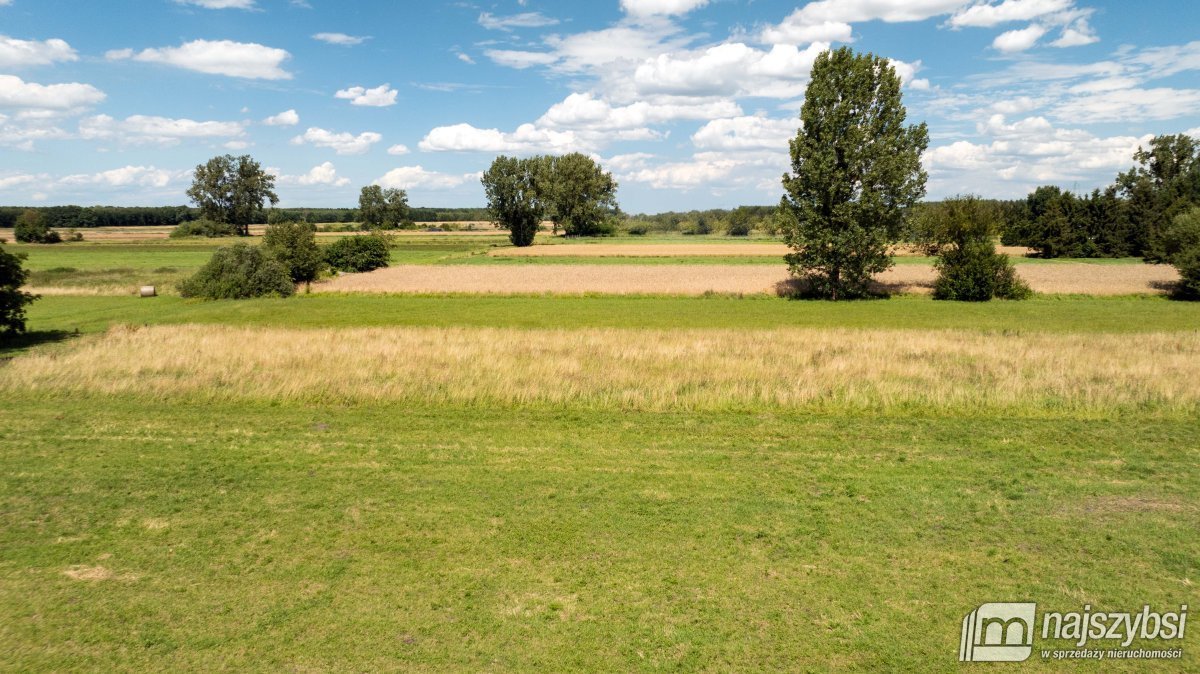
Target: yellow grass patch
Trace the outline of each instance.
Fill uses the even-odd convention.
[[[411,265],[390,267],[366,274],[345,275],[313,287],[315,292],[532,294],[536,293],[578,294],[582,293],[700,295],[708,292],[754,294],[779,292],[789,278],[786,266],[754,265],[577,265],[490,266],[486,265],[456,266]],[[1063,264],[1019,265],[1018,272],[1037,292],[1100,295],[1120,295],[1162,292],[1179,277],[1170,266]],[[936,276],[932,265],[897,265],[876,279],[894,293],[928,293]]]
[[[1002,335],[965,331],[809,329],[734,330],[726,329],[666,330],[606,329],[538,330],[487,328],[270,329],[186,325],[117,329],[64,350],[18,356],[3,368],[0,390],[23,393],[48,392],[163,396],[205,400],[278,400],[357,403],[377,401],[519,405],[572,404],[654,410],[758,407],[1017,411],[1044,414],[1126,410],[1195,413],[1200,399],[1200,332],[1134,335]]]
[[[792,250],[784,243],[677,243],[655,244],[625,243],[571,243],[555,245],[537,245],[521,248],[511,247],[492,249],[488,254],[494,257],[526,258],[531,257],[742,257],[782,257]],[[894,256],[924,256],[924,252],[910,246],[895,246],[891,251]],[[1031,249],[1020,247],[997,246],[997,252],[1013,256],[1023,256],[1030,253]]]

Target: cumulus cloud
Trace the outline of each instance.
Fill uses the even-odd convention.
[[[299,124],[300,118],[297,112],[293,109],[288,110],[269,117],[263,120],[264,124],[270,126],[294,126]]]
[[[313,168],[305,174],[297,175],[283,175],[275,171],[278,181],[282,185],[313,186],[325,186],[342,187],[351,183],[350,179],[338,176],[334,165],[327,161]]]
[[[363,43],[370,39],[370,37],[364,36],[354,36],[343,33],[333,32],[323,32],[312,35],[313,39],[329,44],[341,46],[355,46]]]
[[[68,43],[60,39],[51,39],[43,41],[27,41],[0,35],[0,67],[9,68],[28,66],[48,65],[57,62],[69,62],[79,60],[76,52]]]
[[[0,75],[0,108],[23,108],[57,110],[67,110],[95,105],[106,99],[106,95],[102,91],[88,84],[76,83],[66,83],[45,85],[32,82],[27,82],[16,76],[10,75]]]
[[[402,144],[397,144],[388,148],[387,154],[394,156],[400,156],[405,155],[411,153],[408,147]]]
[[[171,171],[160,169],[153,166],[135,166],[131,165],[115,169],[92,174],[78,174],[65,176],[59,180],[60,184],[69,186],[86,185],[100,185],[114,187],[136,186],[162,188],[187,177],[187,172]]]
[[[967,27],[990,27],[1009,22],[1028,21],[1070,9],[1074,5],[1074,0],[1005,0],[997,4],[982,3],[973,4],[958,11],[949,20],[949,25],[956,28]]]
[[[714,150],[739,150],[760,149],[782,151],[788,149],[788,141],[795,137],[799,126],[798,121],[794,119],[771,119],[762,114],[710,121],[699,129],[692,137],[692,141],[696,148]]]
[[[792,98],[803,94],[815,59],[830,46],[826,43],[815,43],[802,50],[793,45],[775,45],[768,52],[734,41],[698,51],[660,55],[644,62],[635,69],[633,80],[638,92],[645,94],[664,94],[678,96],[746,96]]]
[[[576,93],[553,105],[537,122],[540,127],[593,131],[609,131],[639,128],[679,120],[701,120],[742,115],[741,108],[731,100],[713,100],[705,101],[655,104],[643,101],[624,106],[614,106],[592,93]]]
[[[421,189],[428,190],[439,190],[454,189],[466,183],[479,180],[481,174],[477,173],[457,174],[451,174],[429,171],[418,165],[393,169],[373,183],[383,187],[407,190]]]
[[[634,17],[668,16],[685,14],[708,4],[709,0],[621,0],[620,4],[623,11]]]
[[[573,131],[560,131],[538,128],[532,124],[523,124],[510,134],[494,128],[482,129],[466,123],[433,128],[417,146],[424,152],[442,152],[446,151],[465,152],[563,153],[588,149]]]
[[[398,91],[391,88],[389,84],[385,84],[369,89],[359,86],[337,91],[335,97],[339,99],[351,100],[351,105],[373,107],[388,107],[396,104]]]
[[[1150,139],[1151,135],[1100,137],[1086,130],[1057,128],[1044,117],[1030,117],[1009,123],[1004,116],[997,114],[978,124],[977,132],[988,142],[959,141],[929,149],[923,157],[923,162],[934,181],[949,185],[977,183],[997,178],[1015,183],[1014,193],[1021,193],[1043,183],[1087,180],[1096,177],[1111,181],[1112,174],[1131,165],[1133,153]]]
[[[1024,51],[1034,46],[1041,37],[1045,35],[1047,29],[1039,25],[1035,24],[1022,29],[1008,31],[1001,34],[994,39],[992,46],[996,49],[1003,52],[1015,52]]]
[[[241,122],[197,121],[185,118],[177,119],[157,116],[133,115],[121,121],[107,115],[97,115],[79,121],[79,136],[86,140],[116,140],[124,143],[172,145],[187,139],[210,139],[237,138],[245,135],[245,125]]]
[[[382,135],[375,132],[364,132],[356,136],[348,132],[336,133],[321,128],[311,127],[306,130],[304,134],[294,137],[291,142],[296,145],[311,144],[315,146],[333,149],[338,155],[354,155],[363,154],[369,151],[372,145],[382,140]]]
[[[497,16],[484,11],[478,18],[478,22],[484,29],[509,31],[518,28],[531,28],[551,26],[559,23],[558,19],[546,16],[538,12],[526,12],[508,16]]]
[[[136,53],[129,49],[109,51],[106,55],[110,60],[132,59],[141,62],[160,63],[207,74],[216,74],[248,79],[282,80],[291,79],[293,75],[282,68],[282,64],[292,56],[286,50],[268,47],[255,43],[241,43],[228,40],[211,41],[202,39],[185,43],[178,47],[150,48]]]
[[[793,12],[778,25],[768,27],[762,33],[763,42],[775,44],[801,44],[812,42],[849,41],[852,23],[879,20],[892,23],[919,21],[952,12],[966,4],[966,0],[818,0],[806,4]]]

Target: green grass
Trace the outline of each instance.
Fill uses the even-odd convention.
[[[0,500],[0,669],[38,671],[491,671],[826,671],[955,671],[961,618],[983,601],[1036,600],[1042,610],[1137,610],[1146,602],[1160,610],[1195,601],[1200,562],[1200,424],[1006,420],[850,419],[836,416],[637,414],[555,410],[195,405],[136,399],[19,398],[0,401]],[[1176,672],[1198,666],[1191,638],[1186,660],[1161,667]],[[76,581],[64,573],[82,567],[109,577]],[[1031,668],[1057,672],[1085,667],[1033,664]],[[1114,663],[1106,671],[1142,669],[1135,663]]]
[[[469,255],[449,255],[434,261],[439,264],[504,265],[738,265],[767,265],[782,266],[786,263],[781,256],[637,256],[633,255],[589,256],[489,256],[484,249]],[[1039,258],[1015,257],[1011,259],[1014,264],[1062,264],[1066,263],[1108,265],[1120,265],[1145,264],[1141,258],[1080,259],[1072,258],[1043,259]],[[896,256],[891,259],[898,265],[933,265],[938,258],[919,256]],[[393,263],[397,265],[399,257],[393,252]]]
[[[115,324],[211,323],[292,327],[441,326],[488,326],[538,328],[602,327],[650,328],[744,327],[748,328],[801,327],[899,328],[922,329],[974,329],[991,331],[1092,332],[1125,333],[1200,329],[1200,303],[1182,303],[1156,297],[1093,298],[1089,297],[1043,297],[1021,302],[994,302],[982,304],[939,302],[923,297],[902,296],[887,300],[851,302],[792,301],[767,297],[741,299],[728,297],[520,297],[369,295],[301,295],[293,298],[214,302],[165,297],[143,299],[132,297],[44,297],[29,307],[29,329],[35,331],[97,332]]]

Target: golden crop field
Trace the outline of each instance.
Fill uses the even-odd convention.
[[[870,410],[982,411],[1013,410],[1032,414],[1195,413],[1200,402],[1200,332],[1139,335],[1134,349],[1128,336],[1097,334],[992,334],[974,331],[812,329],[634,329],[396,328],[308,329],[185,325],[150,327],[119,327],[61,349],[18,356],[6,366],[0,391],[16,394],[104,394],[229,401],[245,400],[338,403],[391,402],[524,405],[566,404],[646,410],[754,408],[846,408]]]
[[[628,265],[548,264],[523,266],[452,266],[398,265],[366,274],[345,275],[314,286],[316,292],[525,294],[534,293],[581,294],[585,293],[702,295],[706,292],[756,294],[780,292],[789,278],[784,265]],[[1036,292],[1102,295],[1159,294],[1179,276],[1172,267],[1147,265],[1101,265],[1064,263],[1018,266],[1018,273]],[[937,275],[931,265],[897,265],[876,279],[891,292],[927,293]]]

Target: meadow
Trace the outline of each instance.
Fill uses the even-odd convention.
[[[785,300],[770,294],[554,293],[311,293],[290,298],[214,302],[87,292],[105,285],[60,271],[47,285],[65,289],[30,306],[30,335],[0,349],[0,669],[7,671],[956,671],[961,618],[983,602],[1030,600],[1046,611],[1167,609],[1197,604],[1200,543],[1200,306],[1149,293],[1097,296],[1048,293],[1023,302],[949,303],[914,295],[847,303]],[[37,247],[29,257],[32,269],[120,270],[118,284],[188,273],[206,259],[207,242],[146,241]],[[492,235],[407,237],[392,253],[396,263],[437,273],[488,270],[531,275],[548,264],[497,257]],[[658,256],[574,257],[549,268],[674,271],[767,266],[718,262],[739,256],[718,238],[604,241],[579,245],[721,245],[719,255],[680,249],[689,266]],[[1200,663],[1190,634],[1181,661],[1104,663],[1104,671],[1196,671]],[[1036,655],[1022,670],[1095,671],[1094,662],[1041,662]],[[1080,269],[1081,263],[1022,263],[1020,267]],[[1142,268],[1121,260],[1092,269]]]

